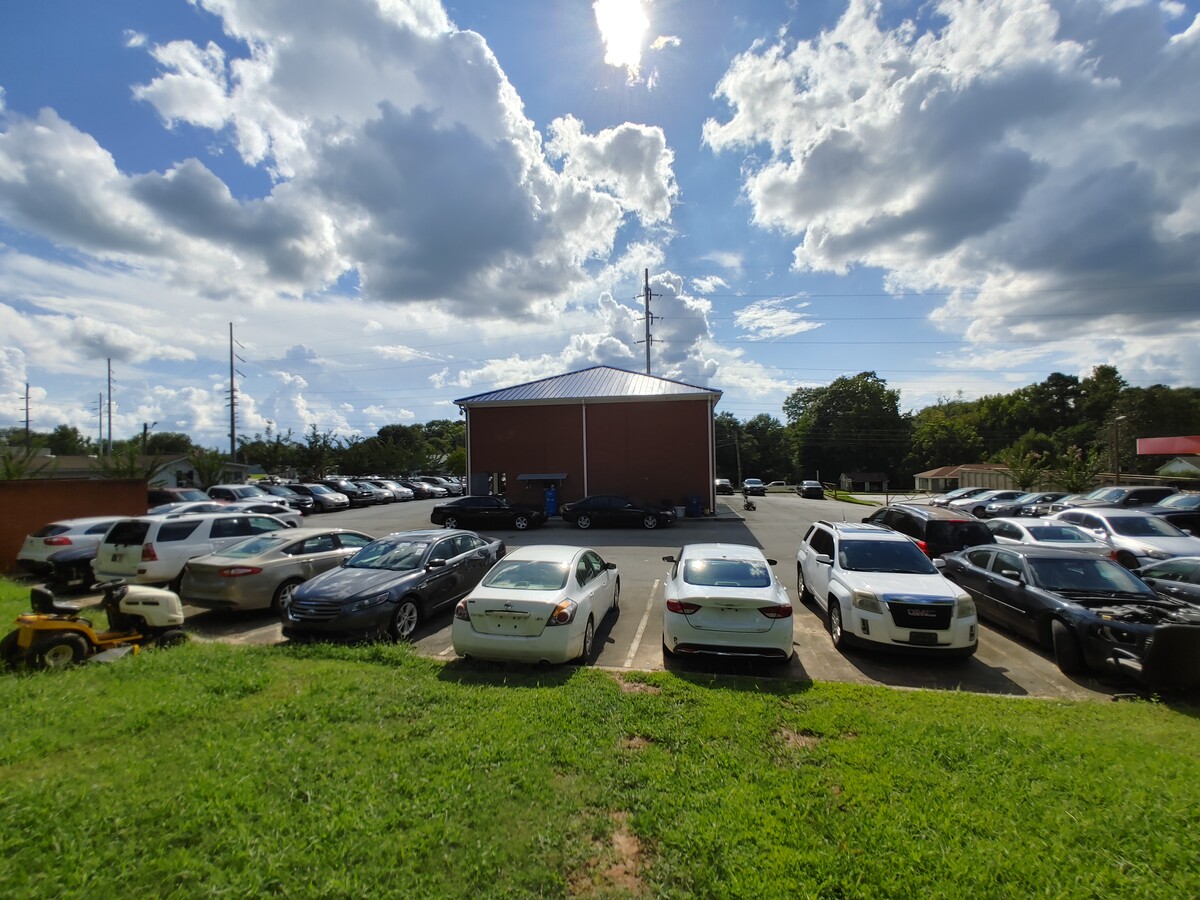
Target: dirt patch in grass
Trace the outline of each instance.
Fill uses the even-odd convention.
[[[610,896],[614,894],[622,896],[643,896],[643,885],[640,874],[643,852],[640,840],[629,827],[629,812],[617,811],[610,815],[614,826],[609,845],[595,844],[595,854],[582,870],[574,874],[569,880],[569,896],[581,897]]]
[[[797,732],[785,728],[777,732],[787,748],[811,749],[819,745],[821,741],[820,737],[806,730],[805,731]]]
[[[634,735],[624,738],[621,745],[623,749],[641,750],[653,743],[651,739],[638,735]]]
[[[633,680],[627,680],[619,674],[612,675],[618,683],[622,691],[626,693],[637,693],[660,694],[662,688],[644,682]]]

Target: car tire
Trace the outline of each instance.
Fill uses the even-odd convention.
[[[612,605],[609,612],[619,616],[620,606],[620,594],[621,586],[619,576],[616,580]]]
[[[453,515],[448,515],[443,520],[442,524],[444,528],[454,530],[452,529],[457,529],[458,525],[457,517]]]
[[[805,584],[801,565],[797,564],[797,592],[799,600],[804,606],[811,606],[815,599]]]
[[[1055,619],[1051,624],[1051,637],[1055,661],[1061,672],[1068,675],[1080,674],[1086,672],[1087,668],[1078,639],[1072,630],[1061,620]]]
[[[513,527],[518,530],[524,530],[528,529],[530,525],[530,521],[528,517],[524,515],[519,515],[513,518]]]
[[[579,665],[590,665],[594,643],[595,629],[593,617],[590,614],[585,627],[582,650],[576,660]]]
[[[296,587],[303,583],[303,580],[298,578],[292,578],[286,580],[277,587],[272,598],[270,606],[270,610],[277,614],[281,613],[285,605],[289,602]]]
[[[592,523],[590,516],[586,514],[581,514],[576,519],[574,524],[580,529],[584,529],[585,530],[591,527]]]
[[[646,515],[643,519],[643,527],[647,529],[655,529],[659,524],[659,520],[657,516],[653,515]]]
[[[79,634],[65,633],[48,638],[33,647],[33,666],[38,669],[60,669],[83,661],[88,655],[88,642]]]
[[[407,596],[402,598],[393,616],[389,631],[394,640],[400,642],[409,641],[419,625],[421,620],[421,608],[415,597]]]
[[[828,608],[828,624],[833,646],[840,651],[844,650],[848,644],[839,603],[835,597],[830,597]]]

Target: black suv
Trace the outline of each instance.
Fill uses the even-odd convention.
[[[880,525],[913,538],[921,549],[931,558],[937,558],[946,553],[978,545],[996,543],[995,538],[984,522],[958,511],[937,507],[902,504],[895,504],[877,510],[862,520],[866,523]]]

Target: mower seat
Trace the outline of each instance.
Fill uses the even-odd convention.
[[[80,607],[72,605],[58,603],[53,593],[45,587],[33,587],[31,591],[31,605],[34,612],[43,615],[63,615],[74,616],[79,614]]]

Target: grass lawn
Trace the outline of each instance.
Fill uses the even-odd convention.
[[[1051,896],[1187,897],[1200,895],[1200,724],[1194,711],[1149,703],[1068,703],[760,679],[449,664],[419,657],[406,646],[240,647],[194,643],[60,672],[0,675],[0,891],[3,897],[197,896],[201,895],[378,896],[976,897]],[[0,581],[0,615],[7,621],[24,606],[26,591]]]

